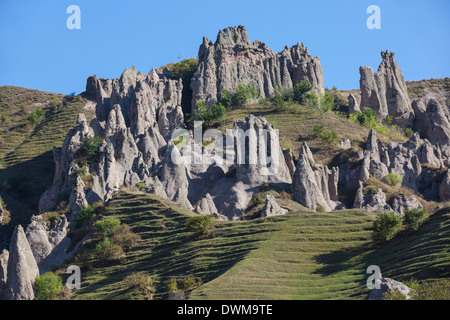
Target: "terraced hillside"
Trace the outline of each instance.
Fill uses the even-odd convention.
[[[191,299],[366,299],[368,292],[365,283],[367,278],[366,267],[372,264],[379,265],[384,276],[390,276],[404,281],[413,277],[420,280],[441,277],[450,277],[450,256],[447,244],[450,239],[450,210],[442,210],[432,216],[425,225],[414,234],[403,236],[381,247],[375,247],[371,239],[371,228],[374,217],[358,209],[327,213],[319,213],[304,209],[281,217],[260,219],[238,222],[216,222],[214,229],[205,236],[196,237],[185,230],[185,226],[192,213],[156,196],[124,190],[108,204],[105,215],[117,217],[143,238],[140,245],[130,251],[120,263],[104,266],[98,260],[95,253],[95,242],[89,240],[74,261],[69,261],[82,267],[82,288],[75,292],[75,299],[133,299],[145,297],[133,295],[124,285],[123,279],[134,271],[145,271],[151,274],[155,282],[157,299],[167,298],[167,290],[163,284],[172,277],[182,278],[188,275],[201,278],[203,284],[189,294]]]
[[[0,115],[4,115],[5,120],[1,122],[0,145],[0,191],[11,214],[11,226],[21,223],[25,225],[32,214],[37,214],[36,210],[40,196],[52,183],[54,172],[54,165],[52,148],[61,146],[68,131],[74,126],[78,113],[82,111],[86,101],[80,96],[73,97],[16,87],[0,87]],[[29,118],[37,109],[42,109],[44,114],[36,121],[32,122]],[[1,232],[2,236],[8,237],[10,232]]]

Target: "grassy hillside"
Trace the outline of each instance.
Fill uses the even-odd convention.
[[[11,214],[11,227],[20,223],[24,225],[33,214],[37,214],[37,207],[40,196],[52,183],[54,172],[54,163],[52,151],[53,147],[61,147],[67,133],[75,124],[78,113],[82,112],[86,101],[81,95],[73,97],[16,87],[0,87],[0,115],[2,119],[0,123],[0,192]],[[43,114],[34,122],[28,118],[40,108]],[[0,233],[7,238],[11,232],[3,228]]]
[[[450,259],[448,245],[450,238],[450,210],[442,210],[431,217],[416,233],[402,236],[381,247],[375,247],[371,239],[371,227],[374,216],[359,210],[350,210],[328,213],[318,213],[303,209],[281,217],[260,219],[238,222],[217,222],[213,230],[206,236],[196,237],[185,230],[185,226],[192,213],[156,196],[125,190],[108,204],[105,215],[117,217],[143,238],[140,245],[128,252],[126,257],[120,263],[105,265],[98,261],[93,240],[88,241],[74,260],[67,263],[82,266],[82,289],[75,291],[75,299],[121,299],[144,298],[135,295],[124,287],[124,278],[135,271],[148,271],[155,281],[156,293],[155,299],[163,299],[168,296],[164,284],[171,276],[181,278],[188,275],[201,278],[203,284],[190,294],[190,299],[366,299],[368,292],[365,283],[368,275],[364,272],[370,264],[380,265],[383,275],[405,280],[415,276],[418,280],[450,276]]]

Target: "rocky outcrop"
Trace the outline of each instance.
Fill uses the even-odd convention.
[[[350,93],[348,97],[349,107],[349,114],[353,114],[361,111],[358,103],[355,96],[351,93]]]
[[[305,142],[300,151],[298,160],[292,184],[292,189],[293,199],[303,205],[311,209],[316,210],[319,204],[327,211],[332,211],[343,206],[338,200],[338,182],[339,172],[338,168],[329,169],[325,166],[315,163],[311,151]]]
[[[443,106],[436,100],[428,96],[426,96],[418,100],[414,100],[412,104],[416,117],[414,121],[414,131],[420,132],[421,136],[427,138],[434,146],[439,146],[443,154],[448,158],[450,158],[450,124],[449,119],[446,115]]]
[[[390,293],[394,291],[397,291],[404,296],[406,300],[410,299],[411,297],[412,289],[408,287],[402,283],[393,279],[387,278],[383,278],[383,276],[380,280],[380,289],[378,289],[374,288],[369,295],[368,300],[383,300],[383,295]]]
[[[39,275],[39,270],[31,249],[24,232],[22,226],[18,225],[15,229],[11,240],[9,254],[7,272],[7,278],[6,287],[4,291],[4,296],[6,300],[33,300],[34,296],[33,285],[36,279]]]
[[[47,223],[43,221],[43,217],[39,216],[33,217],[32,222],[26,227],[26,236],[38,266],[41,273],[51,271],[52,266],[57,266],[62,265],[67,258],[71,256],[68,252],[71,243],[70,239],[66,237],[69,224],[67,217],[63,215],[59,217],[59,218]]]
[[[371,176],[381,181],[385,181],[386,176],[390,173],[397,174],[402,180],[401,185],[407,188],[418,194],[422,194],[426,200],[440,201],[440,190],[444,176],[436,174],[444,168],[445,158],[442,154],[440,148],[433,145],[426,139],[421,139],[419,134],[415,133],[407,142],[403,143],[392,142],[386,146],[380,143],[376,137],[376,133],[373,129],[370,131],[366,146],[366,150],[357,152],[345,163],[340,166],[339,185],[346,194],[355,194],[360,188],[360,183],[368,181]],[[402,214],[404,210],[410,210],[406,208],[420,207],[416,199],[400,198],[396,200],[394,209],[397,213]],[[445,191],[445,185],[441,188]],[[389,204],[394,205],[391,200]],[[377,207],[384,207],[384,203],[383,205]],[[365,203],[371,202],[366,200]]]
[[[200,201],[195,209],[196,213],[205,215],[206,214],[216,214],[219,212],[218,211],[214,203],[214,202],[209,193],[207,193],[205,197],[200,200]]]
[[[402,127],[412,127],[414,118],[414,114],[408,94],[406,85],[401,71],[394,58],[394,53],[386,51],[381,53],[382,61],[376,73],[369,67],[360,67],[360,71],[361,109],[364,110],[370,108],[376,111],[378,117],[383,120],[390,116],[394,124],[400,125]]]
[[[392,209],[386,202],[386,196],[382,189],[380,188],[366,192],[364,192],[364,188],[362,183],[356,194],[354,205],[354,208],[364,209],[368,211],[390,212]]]
[[[9,253],[5,248],[0,255],[0,299],[2,295],[2,293],[1,295],[4,286],[6,285],[7,279],[7,268],[9,256]]]
[[[445,175],[443,180],[440,186],[439,191],[440,201],[450,201],[450,168]]]
[[[288,210],[283,208],[278,205],[273,195],[269,193],[266,197],[264,206],[261,213],[261,217],[266,217],[282,215],[288,213]]]
[[[176,161],[176,158],[180,158],[181,156],[178,149],[171,140],[168,144],[166,155],[163,160],[157,173],[157,175],[163,186],[166,194],[169,199],[175,202],[182,204],[188,209],[192,209],[192,206],[188,199],[188,179],[186,173],[186,168],[183,162]]]
[[[423,208],[422,204],[418,201],[416,197],[412,196],[408,196],[403,194],[401,194],[397,196],[392,200],[392,208],[398,215],[403,216],[406,210],[407,211],[413,209]]]
[[[220,31],[215,42],[209,41],[205,36],[198,52],[199,60],[198,68],[192,79],[191,86],[193,93],[193,101],[192,105],[195,109],[196,101],[203,100],[209,105],[220,100],[223,90],[235,92],[239,84],[250,84],[260,92],[260,98],[273,96],[277,87],[292,88],[295,84],[305,80],[312,84],[313,91],[320,94],[324,94],[323,77],[323,71],[318,57],[313,58],[303,44],[299,43],[291,48],[287,47],[281,52],[277,54],[260,41],[250,42],[246,29],[243,25],[236,27],[230,27]]]

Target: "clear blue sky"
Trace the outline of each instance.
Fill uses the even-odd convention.
[[[340,89],[359,88],[359,66],[366,65],[376,69],[381,61],[380,51],[387,49],[394,52],[406,80],[415,80],[446,77],[450,76],[449,54],[450,50],[450,0],[417,1],[379,0],[311,1],[295,0],[283,1],[251,0],[202,1],[190,0],[143,1],[139,0],[118,1],[104,0],[0,0],[0,85],[13,85],[65,94],[84,91],[87,77],[93,74],[106,78],[118,78],[123,70],[134,65],[145,74],[152,68],[197,55],[203,35],[214,41],[219,30],[228,26],[245,25],[251,41],[260,40],[277,52],[298,42],[304,42],[312,55],[320,57],[324,73],[324,84],[330,88],[335,85]],[[369,30],[366,26],[367,15],[366,10],[371,3],[381,7],[381,30]],[[66,26],[67,6],[77,4],[81,10],[81,30],[69,30]]]

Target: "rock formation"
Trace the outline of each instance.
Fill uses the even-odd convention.
[[[282,215],[288,213],[288,210],[283,208],[278,205],[273,195],[269,193],[266,197],[264,206],[261,213],[261,217],[266,217]]]
[[[7,268],[9,256],[9,253],[5,248],[0,255],[0,299],[2,295],[1,293],[3,288],[6,284],[7,280]]]
[[[70,239],[66,237],[69,223],[66,216],[62,215],[56,220],[47,225],[41,216],[33,217],[32,222],[26,227],[26,236],[33,253],[35,259],[41,273],[51,271],[52,266],[62,265],[67,258],[71,255],[67,252],[71,244]]]
[[[15,229],[11,240],[9,254],[7,272],[7,278],[6,287],[4,291],[4,296],[6,300],[33,300],[34,296],[33,285],[36,279],[39,275],[39,270],[31,249],[24,232],[22,226],[18,225]]]
[[[338,200],[338,183],[339,171],[337,167],[330,170],[325,166],[315,163],[311,151],[305,142],[300,152],[292,184],[292,192],[294,200],[311,209],[316,210],[319,204],[327,211],[331,211],[343,206]]]
[[[239,84],[250,84],[260,92],[260,98],[273,96],[277,87],[291,88],[297,83],[303,80],[309,81],[313,87],[313,91],[320,94],[324,94],[323,77],[323,71],[318,57],[313,58],[304,45],[299,43],[290,48],[286,46],[283,51],[277,54],[260,41],[251,42],[243,25],[236,27],[230,27],[220,31],[215,42],[209,41],[205,36],[199,50],[199,65],[190,85],[193,91],[193,101],[192,105],[195,109],[196,101],[203,100],[209,105],[220,100],[223,90],[235,92]]]
[[[353,114],[357,112],[361,111],[355,96],[354,95],[350,93],[348,97],[349,107],[349,114]]]
[[[394,124],[398,124],[402,127],[412,127],[414,117],[414,113],[407,91],[406,85],[402,73],[395,60],[394,53],[386,51],[381,53],[382,61],[376,73],[369,67],[360,67],[360,71],[361,109],[364,110],[370,108],[376,111],[378,117],[383,120],[390,116]]]
[[[418,100],[415,100],[411,103],[415,113],[414,126],[413,125],[415,131],[420,132],[421,136],[426,137],[434,146],[439,146],[443,153],[448,158],[450,158],[450,123],[448,118],[445,113],[445,109],[436,100],[429,97],[428,95]]]
[[[195,210],[198,214],[216,214],[219,212],[218,211],[214,203],[214,202],[209,193],[207,193],[205,197],[201,200]]]

